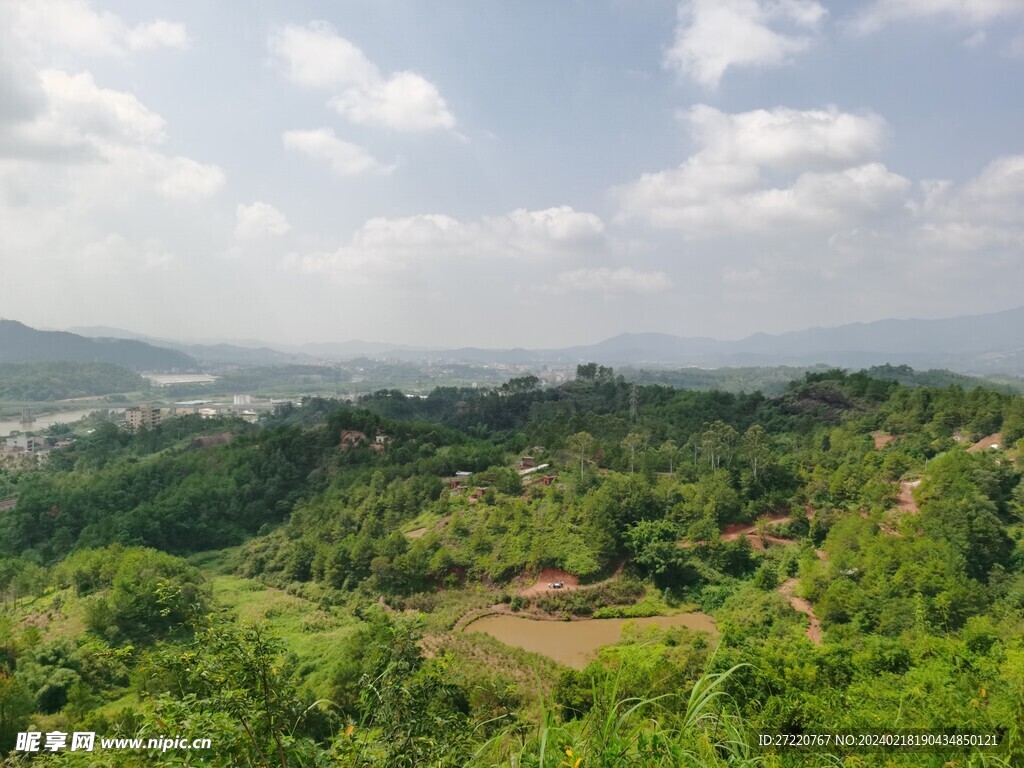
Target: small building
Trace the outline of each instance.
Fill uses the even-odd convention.
[[[143,428],[150,429],[158,425],[161,421],[161,408],[148,404],[144,404],[137,406],[127,408],[125,412],[125,425],[129,430],[136,431]]]
[[[519,464],[520,468],[525,469],[533,468],[535,465],[535,457],[531,455],[524,455]]]
[[[368,443],[367,437],[364,432],[355,430],[342,430],[340,438],[339,448],[344,451],[364,445]]]
[[[11,452],[16,452],[35,453],[47,449],[47,444],[43,438],[23,433],[21,434],[13,435],[5,439],[4,444],[7,449]]]

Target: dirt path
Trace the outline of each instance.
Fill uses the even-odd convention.
[[[967,449],[967,452],[974,453],[992,449],[999,449],[1002,445],[1002,433],[995,433],[980,440]]]
[[[753,524],[744,524],[740,523],[727,525],[722,532],[722,540],[730,541],[750,533],[755,533],[757,528],[757,523],[763,520],[767,526],[776,526],[789,521],[790,517],[790,513],[785,513],[772,516],[764,516],[760,518]]]
[[[565,571],[551,568],[541,570],[534,584],[519,591],[519,596],[530,597],[550,592],[569,591],[580,589],[578,577]],[[564,586],[559,590],[553,590],[547,585],[560,581]]]
[[[593,584],[581,585],[578,577],[563,570],[552,568],[543,569],[537,576],[535,583],[520,590],[518,594],[524,597],[531,597],[543,594],[569,591],[593,589],[603,586],[622,576],[626,561],[622,561],[617,567],[611,576]],[[559,589],[552,589],[549,584],[561,582],[564,586]]]
[[[770,534],[758,535],[757,531],[758,525],[762,520],[767,527],[774,527],[790,521],[790,515],[786,513],[770,517],[761,517],[754,525],[733,524],[726,527],[722,533],[722,540],[731,541],[744,536],[750,542],[752,549],[760,551],[765,549],[767,544],[784,545],[796,543],[796,540],[779,537]]]
[[[781,585],[777,591],[785,597],[793,609],[807,616],[810,622],[805,634],[811,642],[817,645],[822,644],[822,634],[821,623],[814,613],[811,603],[807,600],[794,595],[794,591],[798,583],[798,579],[790,578]]]
[[[904,481],[900,483],[900,491],[898,495],[898,508],[903,512],[911,514],[918,514],[920,510],[912,492],[921,484],[921,479],[911,481]]]

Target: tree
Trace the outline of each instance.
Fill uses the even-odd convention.
[[[581,480],[584,476],[585,468],[586,463],[592,461],[596,445],[596,441],[594,437],[587,432],[583,431],[569,436],[566,441],[567,446],[572,456],[578,460],[580,464],[580,472]]]
[[[11,674],[4,668],[0,666],[0,742],[5,750],[15,743],[16,734],[24,729],[34,708],[32,697],[21,681]]]
[[[630,453],[630,473],[634,473],[635,461],[635,456],[637,451],[642,449],[646,446],[648,438],[645,434],[633,432],[627,435],[622,441],[620,445]]]
[[[659,447],[658,451],[664,456],[668,463],[670,476],[674,474],[674,465],[680,453],[680,449],[674,440],[668,439]]]
[[[771,453],[768,435],[760,425],[754,424],[744,433],[741,446],[744,455],[751,468],[755,484],[756,483],[759,469],[764,467],[770,459]]]
[[[152,732],[161,733],[163,723],[189,723],[200,733],[211,738],[216,754],[216,765],[247,765],[271,768],[318,764],[326,755],[313,737],[320,736],[325,715],[316,705],[304,700],[296,690],[282,643],[259,624],[238,625],[212,615],[188,647],[163,647],[152,659],[153,685],[178,693],[163,693],[153,698]]]
[[[724,461],[726,465],[730,464],[734,453],[740,439],[738,432],[731,426],[720,420],[717,420],[706,428],[700,437],[700,449],[708,458],[712,471],[717,470]]]

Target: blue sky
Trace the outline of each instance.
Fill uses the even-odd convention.
[[[537,2],[89,2],[85,0],[12,0],[0,12],[0,315],[45,327],[104,324],[162,336],[303,342],[357,338],[436,346],[555,346],[596,341],[623,331],[654,331],[725,338],[886,317],[943,317],[1019,306],[1024,277],[1024,6],[1022,0],[857,0],[736,0]]]

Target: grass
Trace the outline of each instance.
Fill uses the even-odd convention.
[[[73,589],[55,589],[49,588],[43,595],[19,600],[16,609],[12,608],[11,614],[15,624],[24,629],[35,627],[40,633],[40,639],[46,642],[63,638],[71,639],[79,637],[86,631],[85,608],[83,601],[75,597]]]
[[[229,610],[243,621],[265,621],[276,635],[282,639],[296,658],[296,670],[300,679],[318,698],[327,696],[331,686],[331,676],[340,643],[358,627],[358,620],[334,608],[325,609],[307,600],[267,586],[257,581],[231,575],[207,573],[214,599],[218,605]]]

